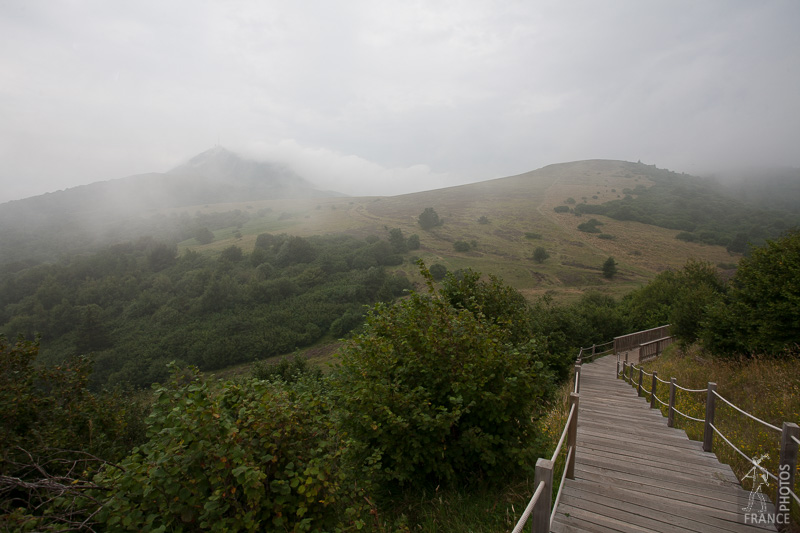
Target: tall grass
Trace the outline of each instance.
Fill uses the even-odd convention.
[[[666,381],[673,377],[677,378],[677,384],[688,389],[705,389],[710,381],[717,384],[717,393],[741,409],[779,428],[786,422],[800,423],[800,360],[791,357],[779,358],[755,357],[732,360],[713,358],[705,354],[696,346],[681,351],[677,345],[672,345],[660,358],[642,364],[646,372],[658,371],[658,377]],[[715,425],[723,435],[749,457],[756,458],[768,454],[761,464],[774,475],[778,473],[780,433],[746,417],[717,398],[715,405]],[[730,465],[738,479],[742,480],[753,465],[715,434],[712,449],[721,462]],[[706,393],[692,393],[676,390],[676,409],[696,418],[705,419]],[[703,440],[703,423],[688,420],[676,413],[674,426],[684,429],[691,440]],[[666,403],[669,398],[669,386],[658,382],[657,397]],[[795,474],[794,492],[800,495],[800,468]],[[771,499],[775,501],[777,484],[770,479]],[[800,509],[793,505],[793,520],[800,523]],[[751,488],[748,480],[742,485],[747,491]],[[650,389],[649,377],[644,384],[645,388]],[[662,413],[667,416],[667,407],[661,406]]]

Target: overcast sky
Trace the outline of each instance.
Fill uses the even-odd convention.
[[[41,0],[0,0],[0,202],[143,172],[163,172],[218,144],[235,151],[287,163],[319,186],[352,194],[394,194],[516,174],[554,163],[592,158],[637,160],[678,171],[698,173],[734,165],[800,165],[800,4],[797,0],[541,1],[363,1]]]

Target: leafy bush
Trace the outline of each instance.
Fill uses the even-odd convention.
[[[603,264],[602,270],[604,278],[611,279],[617,272],[617,268],[616,263],[613,257],[609,257]]]
[[[546,250],[542,247],[538,247],[534,250],[533,257],[534,261],[538,263],[542,263],[550,257]]]
[[[800,335],[800,231],[791,231],[781,238],[753,249],[750,256],[742,259],[725,299],[714,303],[705,322],[706,330],[703,336],[706,346],[717,352],[747,354],[756,352],[778,354],[787,351],[798,352]]]
[[[598,238],[606,240],[614,240],[617,238],[613,235],[604,233],[601,233],[597,235]]]
[[[435,210],[431,207],[427,207],[418,217],[418,222],[422,229],[427,230],[437,226],[442,225],[442,222]]]
[[[588,221],[578,225],[578,229],[583,232],[592,233],[601,233],[601,230],[596,227],[604,224],[593,218]]]
[[[236,383],[209,384],[195,371],[174,371],[170,384],[156,389],[154,410],[148,419],[148,441],[120,463],[120,468],[109,468],[96,480],[113,491],[98,517],[108,529],[126,531],[174,531],[199,530],[222,531],[339,531],[363,527],[364,493],[358,483],[348,477],[344,459],[347,448],[331,417],[331,404],[318,388],[300,387],[291,390],[270,382],[253,380]]]
[[[415,292],[394,306],[378,304],[368,316],[364,333],[356,337],[341,353],[341,366],[337,386],[347,413],[344,423],[346,430],[355,438],[366,461],[377,465],[376,475],[379,481],[400,483],[457,482],[484,476],[497,480],[512,472],[529,471],[534,465],[536,436],[532,418],[536,417],[550,386],[537,353],[540,347],[531,340],[524,344],[512,344],[512,334],[500,320],[493,322],[468,307],[457,308],[435,291],[430,274],[422,268],[428,284],[428,295]],[[474,299],[463,294],[463,300],[473,305]]]
[[[490,220],[484,215],[478,219],[478,223],[484,225],[489,224],[490,222]]]
[[[320,369],[309,365],[307,358],[297,354],[292,357],[281,357],[278,362],[260,361],[256,362],[252,368],[252,374],[254,378],[262,380],[273,381],[280,381],[288,383],[293,383],[304,377],[309,377],[314,379],[318,379],[322,377],[322,373]]]
[[[447,273],[447,269],[444,265],[437,263],[431,265],[429,270],[432,277],[435,281],[440,281],[444,278]]]
[[[470,251],[471,247],[469,243],[464,241],[455,241],[453,246],[456,252],[466,252]]]
[[[554,212],[559,213],[566,213],[570,212],[570,210],[569,206],[565,205],[559,205],[561,206],[557,206],[554,208]]]

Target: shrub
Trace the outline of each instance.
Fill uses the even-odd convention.
[[[466,252],[470,251],[471,247],[470,244],[464,241],[455,241],[453,246],[456,252]]]
[[[432,277],[435,281],[440,281],[444,278],[447,273],[447,269],[444,265],[437,263],[431,265],[429,270]]]
[[[589,233],[601,233],[601,230],[596,227],[604,224],[593,218],[588,221],[578,225],[578,230]]]
[[[488,224],[490,223],[489,219],[484,215],[485,216],[481,216],[478,220],[478,223],[483,225]]]
[[[608,279],[611,279],[617,272],[616,262],[613,257],[609,257],[604,263],[602,268],[603,272],[603,276]]]
[[[341,367],[337,384],[347,415],[343,425],[357,441],[364,459],[379,466],[376,473],[380,481],[393,483],[458,482],[485,476],[498,480],[512,472],[529,469],[534,465],[536,436],[532,418],[536,416],[548,391],[548,384],[533,341],[515,345],[510,342],[510,332],[499,322],[493,323],[480,312],[455,307],[435,291],[430,273],[422,268],[428,287],[428,295],[415,292],[394,306],[379,304],[369,313],[364,333],[356,337],[341,353]]]
[[[407,248],[411,251],[420,249],[420,239],[417,234],[413,234],[408,237],[407,242]]]
[[[427,230],[443,224],[439,217],[435,210],[431,207],[427,207],[418,217],[418,222],[422,229]]]
[[[554,211],[557,213],[566,213],[570,212],[570,208],[566,205],[562,205],[554,207]]]
[[[235,383],[209,384],[195,371],[174,370],[169,385],[156,389],[154,410],[148,419],[148,441],[120,463],[121,469],[108,469],[98,478],[99,482],[112,488],[110,497],[98,517],[109,530],[128,531],[201,530],[222,531],[330,531],[364,523],[359,520],[364,506],[363,491],[347,477],[344,459],[346,448],[332,421],[330,403],[320,391],[311,387],[287,388],[267,381],[252,380]]]
[[[548,252],[542,247],[537,247],[534,251],[533,256],[533,260],[538,263],[542,263],[549,258]]]

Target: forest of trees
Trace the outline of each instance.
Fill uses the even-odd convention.
[[[389,241],[374,236],[365,240],[346,237],[296,237],[260,234],[251,252],[232,245],[215,258],[189,251],[178,256],[175,247],[150,239],[109,247],[97,253],[17,270],[10,268],[0,274],[0,331],[12,339],[20,334],[29,339],[39,336],[42,361],[57,364],[72,355],[92,355],[94,359],[93,385],[131,384],[142,387],[167,378],[166,364],[171,361],[210,370],[274,356],[313,344],[327,335],[339,338],[363,322],[364,306],[380,300],[389,301],[411,287],[406,278],[386,273],[385,267],[400,264],[409,247],[419,246],[417,238],[403,236],[401,230],[393,230]]]

